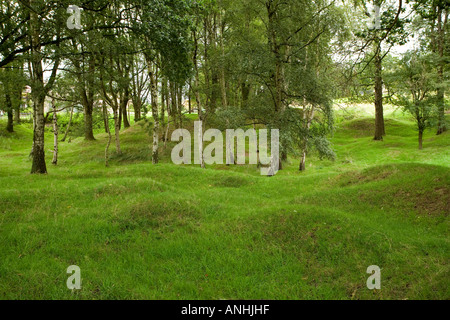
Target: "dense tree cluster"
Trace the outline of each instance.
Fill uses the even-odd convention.
[[[337,98],[351,98],[373,87],[366,99],[373,101],[376,112],[375,140],[382,140],[384,134],[383,100],[394,100],[412,113],[418,122],[419,135],[426,126],[436,126],[440,134],[448,128],[445,122],[445,92],[448,85],[448,3],[444,0],[391,1],[385,0],[362,1],[304,0],[230,0],[68,1],[20,0],[16,1],[0,1],[0,107],[8,116],[8,131],[13,131],[14,112],[16,120],[20,122],[20,109],[24,102],[24,87],[31,87],[34,133],[32,152],[32,173],[47,173],[44,146],[45,125],[51,113],[57,129],[56,115],[59,105],[72,110],[76,106],[82,109],[84,116],[84,136],[86,140],[94,140],[93,122],[96,114],[103,119],[105,131],[111,136],[109,118],[113,118],[116,153],[121,153],[119,131],[131,125],[130,109],[134,113],[133,121],[140,121],[150,112],[152,127],[152,162],[159,162],[158,148],[161,141],[167,141],[169,130],[185,126],[185,113],[196,113],[205,126],[224,128],[264,127],[280,129],[280,169],[290,153],[299,157],[299,170],[305,170],[307,154],[314,149],[322,157],[335,158],[326,138],[333,132],[333,101]],[[421,39],[420,48],[396,60],[389,54],[392,47],[406,43],[414,33]],[[68,12],[69,4],[81,8],[81,28],[68,28],[67,21],[72,13]],[[365,22],[372,17],[371,8],[381,8],[381,14],[372,25]],[[46,99],[54,101],[47,117],[43,111]]]

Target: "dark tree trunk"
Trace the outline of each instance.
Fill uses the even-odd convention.
[[[302,156],[299,167],[299,171],[305,171],[306,169],[306,153],[307,152],[303,151]]]
[[[110,133],[109,125],[109,121],[107,107],[105,101],[103,101],[102,104],[102,110],[103,114],[104,126],[105,133]]]
[[[141,120],[141,105],[140,101],[135,101],[134,103],[133,101],[134,118],[135,122],[137,122]]]
[[[438,97],[438,108],[439,116],[438,114],[439,120],[437,134],[438,135],[440,135],[448,130],[446,123],[445,114],[445,105],[444,94],[443,89],[439,89],[438,92],[437,99]]]
[[[217,106],[217,100],[220,99],[220,91],[219,76],[219,72],[218,67],[213,64],[210,64],[211,76],[211,90],[210,105],[210,109],[213,114]],[[209,39],[209,44],[215,52],[217,47],[217,43],[216,39],[217,33],[217,20],[216,14],[213,14],[212,20],[209,24],[209,33],[208,31]]]
[[[94,58],[91,54],[89,57],[89,64],[88,69],[89,77],[86,82],[82,73],[83,68],[81,68],[78,61],[74,59],[73,63],[78,71],[78,90],[81,97],[81,101],[84,109],[85,123],[84,134],[85,140],[90,141],[96,140],[93,133],[93,119],[94,97],[94,80],[95,65]]]
[[[18,124],[22,123],[21,122],[20,117],[20,103],[17,107],[17,108],[14,109],[15,116],[14,117],[14,121]]]
[[[245,83],[247,82],[242,82],[241,86],[242,96],[242,107],[245,107],[247,104],[249,98],[250,92],[250,84]]]
[[[8,122],[7,120],[7,125],[6,130],[11,133],[14,132],[13,118],[12,102],[9,93],[5,93],[6,106],[7,116]]]
[[[93,104],[90,102],[84,106],[85,112],[85,140],[91,141],[95,140],[95,138],[93,134]]]
[[[127,109],[129,98],[129,94],[128,90],[125,90],[125,93],[123,97],[122,96],[121,106],[121,110],[123,121],[124,128],[128,128],[130,127],[130,123],[128,118]]]
[[[419,150],[422,150],[423,148],[423,130],[419,130]]]
[[[382,73],[382,67],[381,48],[378,40],[376,45],[376,49],[374,61],[375,63],[375,124],[375,133],[374,140],[378,141],[382,141],[385,134],[384,120],[383,103],[383,94]]]
[[[6,130],[11,133],[14,132],[13,123],[13,115],[12,111],[9,111],[8,109],[7,114],[8,120]]]
[[[183,112],[182,95],[182,86],[180,85],[178,86],[177,95],[177,102],[178,110],[179,122],[181,129],[183,126]]]
[[[276,113],[280,115],[284,113],[285,109],[285,92],[286,86],[284,74],[283,54],[281,50],[282,47],[279,43],[277,32],[277,26],[279,22],[277,19],[277,14],[278,6],[271,1],[266,3],[268,21],[268,30],[267,39],[270,50],[273,56],[272,77],[272,83],[274,94],[274,109]],[[287,152],[286,148],[287,142],[282,133],[282,128],[280,128],[280,138],[281,156],[279,160],[280,163],[279,170],[283,170],[282,161],[287,161]]]
[[[191,97],[191,81],[189,81],[189,85],[188,98],[188,113],[191,114],[192,112]]]

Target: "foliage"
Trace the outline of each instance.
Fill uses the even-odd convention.
[[[395,101],[396,104],[403,107],[405,111],[410,113],[416,120],[418,130],[420,135],[427,127],[430,128],[436,125],[438,118],[438,100],[435,93],[438,86],[449,84],[439,83],[438,75],[435,69],[435,55],[431,53],[416,51],[410,51],[399,61],[391,71],[388,77],[391,90],[395,91],[396,96]]]

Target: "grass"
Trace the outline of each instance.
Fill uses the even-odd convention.
[[[418,150],[414,124],[405,115],[388,113],[386,138],[384,142],[372,141],[371,119],[365,115],[351,119],[339,118],[332,142],[338,157],[336,161],[320,161],[313,155],[309,158],[306,173],[297,172],[297,159],[290,159],[285,169],[272,178],[262,177],[255,166],[213,166],[203,170],[195,166],[176,166],[170,163],[170,147],[162,153],[162,164],[151,165],[151,140],[142,126],[137,124],[121,132],[123,155],[112,154],[111,167],[104,168],[103,157],[106,135],[98,134],[95,142],[85,142],[80,138],[60,144],[60,160],[58,166],[51,166],[51,152],[47,153],[49,175],[37,176],[28,174],[32,163],[28,158],[32,133],[29,125],[16,126],[14,135],[5,133],[4,123],[0,123],[0,298],[5,299],[449,299],[449,264],[450,142],[448,133],[438,137],[427,131],[422,152]],[[371,264],[382,267],[382,290],[371,291],[366,288],[366,270]],[[72,292],[66,288],[67,267],[74,264],[81,268],[82,289]],[[47,133],[46,149],[50,149],[52,137]]]

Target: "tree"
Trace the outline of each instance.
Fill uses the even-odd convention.
[[[16,113],[16,118],[19,111],[20,113],[20,106],[22,102],[22,91],[26,83],[26,79],[23,73],[23,70],[20,65],[20,61],[16,61],[0,69],[0,106],[7,114],[7,125],[6,129],[9,133],[14,131],[14,113]]]
[[[77,50],[80,46],[83,52],[83,45],[77,43],[76,39],[73,39],[69,50],[71,51],[70,59],[73,69],[68,72],[72,72],[76,79],[74,83],[77,90],[80,101],[84,109],[84,115],[85,117],[84,122],[85,126],[84,135],[85,140],[95,140],[93,132],[93,112],[95,100],[95,93],[96,89],[95,84],[95,58],[93,54],[84,52],[81,54]],[[89,44],[93,46],[93,43]]]
[[[58,159],[58,136],[59,134],[57,116],[57,110],[56,106],[55,99],[52,99],[53,122],[54,145],[53,154],[52,164],[55,165],[57,165]]]
[[[356,74],[362,74],[373,61],[374,71],[373,79],[374,87],[375,123],[375,129],[374,140],[382,141],[385,134],[383,99],[383,77],[382,73],[383,69],[383,60],[395,44],[405,44],[408,36],[405,27],[408,20],[400,17],[401,13],[405,11],[402,0],[395,1],[385,0],[372,0],[371,3],[376,13],[369,13],[367,5],[367,1],[359,1],[354,1],[357,8],[361,8],[366,15],[375,20],[370,27],[365,26],[354,32],[355,36],[363,42],[356,46],[356,51],[352,54],[357,54],[357,61],[361,57],[365,58],[362,67],[360,61],[354,62],[360,67]],[[383,53],[384,46],[389,48]],[[382,11],[381,16],[378,11]]]
[[[439,78],[434,69],[432,54],[418,51],[410,51],[401,59],[389,76],[392,87],[396,90],[396,104],[403,106],[404,110],[412,115],[416,122],[418,131],[419,149],[422,150],[423,146],[423,134],[426,128],[432,126],[437,117],[437,104],[439,97],[433,94],[439,85]]]
[[[266,1],[247,1],[239,3],[239,10],[224,10],[231,13],[224,16],[220,21],[226,21],[228,29],[219,30],[219,47],[218,54],[220,61],[227,57],[230,61],[221,62],[233,67],[231,72],[226,72],[226,83],[240,93],[241,98],[235,98],[235,107],[241,106],[247,121],[253,124],[258,123],[274,128],[280,128],[280,147],[281,151],[280,168],[283,160],[287,159],[288,152],[294,152],[300,145],[303,150],[302,154],[303,164],[306,157],[308,141],[313,141],[313,135],[318,131],[310,130],[313,122],[321,122],[331,129],[332,121],[331,90],[324,90],[323,83],[328,83],[327,78],[331,69],[330,46],[332,37],[341,32],[344,21],[339,9],[335,5],[334,1],[301,1],[288,1],[268,0]],[[231,47],[228,56],[226,44]],[[222,5],[237,5],[226,2]],[[225,34],[225,43],[220,37]]]
[[[134,113],[134,118],[135,122],[142,120],[142,110],[143,106],[147,100],[149,92],[149,85],[148,87],[149,77],[148,72],[145,72],[146,66],[143,58],[139,55],[134,55],[133,58],[131,70],[132,75],[131,90],[131,97]],[[164,121],[164,119],[161,120]]]
[[[144,56],[147,66],[149,82],[153,123],[152,138],[153,136],[152,151],[152,160],[154,164],[158,163],[159,132],[158,87],[159,78],[167,78],[170,84],[172,107],[171,114],[174,120],[178,114],[180,127],[182,123],[181,96],[180,90],[183,83],[187,80],[191,67],[189,56],[189,34],[190,26],[189,15],[190,9],[189,2],[184,0],[169,1],[167,0],[150,2],[148,3],[143,3],[136,12],[137,19],[133,19],[133,23],[132,27],[135,32],[134,36],[138,39],[137,44]]]
[[[436,86],[437,94],[437,101],[439,113],[437,134],[439,135],[446,131],[448,126],[445,119],[445,113],[446,109],[445,100],[445,95],[447,87],[444,85],[445,81],[445,74],[448,70],[450,55],[449,48],[447,44],[449,35],[448,28],[449,5],[447,0],[431,0],[433,1],[418,0],[410,1],[415,12],[421,19],[416,20],[417,26],[417,32],[424,34],[426,46],[430,48],[433,53],[438,56],[436,70],[440,85]]]
[[[45,174],[47,171],[45,160],[44,137],[45,122],[44,115],[44,104],[46,96],[51,89],[55,81],[58,67],[60,63],[59,41],[56,41],[55,47],[46,46],[44,49],[42,45],[43,38],[40,36],[46,32],[54,32],[54,35],[48,35],[52,38],[60,39],[64,8],[52,3],[46,3],[36,0],[29,0],[28,5],[24,6],[23,10],[26,10],[30,14],[29,24],[30,58],[29,56],[30,66],[29,70],[32,92],[34,124],[33,137],[32,160],[32,166],[31,173]],[[49,6],[53,6],[49,11],[54,10],[56,23],[49,26],[41,21],[40,14]],[[52,65],[51,74],[47,82],[44,81],[44,75],[43,62],[45,58],[51,56]]]

